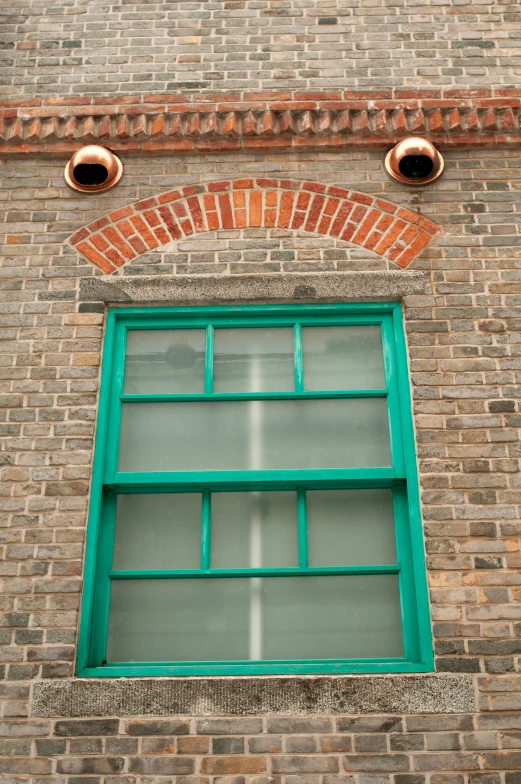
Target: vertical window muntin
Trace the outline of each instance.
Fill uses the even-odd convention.
[[[85,602],[81,634],[79,667],[89,674],[170,673],[198,673],[285,672],[414,671],[430,669],[431,656],[421,551],[411,543],[411,514],[418,524],[416,489],[413,485],[407,498],[406,482],[414,481],[414,454],[405,460],[402,436],[404,415],[410,417],[403,389],[399,390],[399,368],[396,361],[395,331],[401,327],[400,307],[396,305],[372,306],[316,306],[296,308],[237,308],[230,318],[231,309],[158,311],[144,311],[136,316],[120,310],[116,315],[114,350],[103,480],[104,490],[98,494],[103,510],[95,584],[94,606]],[[214,578],[250,576],[281,577],[299,574],[309,577],[330,574],[397,574],[399,581],[404,657],[382,658],[265,660],[167,662],[105,662],[110,582],[125,579],[180,579],[201,576]],[[141,471],[117,472],[122,406],[173,402],[314,399],[354,399],[358,398],[385,398],[389,404],[387,410],[391,456],[390,464],[371,468],[234,471],[153,472]],[[202,493],[201,560],[199,570],[115,571],[111,566],[116,498],[119,493],[166,493]],[[396,538],[396,563],[378,565],[317,567],[307,566],[306,492],[315,489],[352,489],[369,488],[391,488]],[[298,523],[298,566],[260,569],[242,568],[214,569],[210,561],[211,543],[210,512],[212,493],[240,491],[282,490],[295,492]],[[130,330],[204,329],[206,334],[204,385],[202,391],[192,394],[134,394],[123,392],[125,344]],[[214,351],[218,330],[267,329],[293,329],[294,370],[295,388],[293,392],[214,392]],[[305,389],[305,359],[302,347],[306,327],[377,326],[381,329],[386,385],[376,389]],[[86,635],[93,637],[90,647]],[[89,534],[91,551],[93,535]]]

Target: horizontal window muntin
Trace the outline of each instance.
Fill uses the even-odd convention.
[[[415,671],[429,669],[428,617],[419,624],[418,603],[425,613],[425,603],[414,584],[423,578],[412,556],[410,502],[406,488],[411,479],[411,463],[405,459],[403,441],[403,402],[400,398],[396,357],[395,333],[398,307],[383,305],[377,311],[360,306],[358,315],[305,317],[325,309],[321,306],[288,309],[292,315],[256,318],[243,312],[229,319],[218,309],[176,318],[174,312],[132,315],[120,310],[115,316],[116,371],[112,376],[108,430],[99,499],[104,511],[100,534],[108,554],[113,554],[117,499],[188,494],[201,494],[199,563],[154,566],[147,568],[112,563],[107,554],[98,560],[97,599],[92,605],[90,629],[100,632],[84,655],[84,674],[176,674],[283,672]],[[235,628],[228,631],[237,644],[237,654],[225,662],[226,644],[217,658],[191,658],[189,650],[177,650],[174,658],[163,657],[160,639],[156,653],[140,660],[140,645],[134,646],[131,659],[113,660],[120,649],[111,642],[109,612],[111,593],[115,614],[132,589],[149,593],[151,602],[165,603],[170,587],[187,581],[178,598],[177,629],[183,629],[184,616],[195,596],[204,597],[207,583],[237,605],[235,615],[220,618],[223,628],[245,613],[243,593],[261,591],[266,608],[274,608],[271,586],[300,586],[299,578],[322,587],[325,598],[333,585],[320,579],[346,580],[344,591],[354,591],[358,578],[373,580],[373,586],[386,575],[396,581],[398,593],[393,612],[400,616],[402,644],[379,649],[339,647],[348,655],[337,656],[333,638],[326,646],[331,654],[320,658],[302,628],[294,630],[309,654],[300,659],[289,645],[288,659],[280,655],[288,646],[278,637],[288,618],[300,618],[304,611],[288,593],[278,621],[267,613],[267,634],[262,658],[244,657],[245,638]],[[378,420],[377,440],[386,428],[387,451],[380,461],[357,448],[360,457],[352,467],[326,453],[326,462],[300,459],[298,449],[279,465],[271,467],[273,456],[282,453],[276,441],[265,461],[257,445],[254,455],[243,445],[239,461],[226,464],[225,439],[216,451],[220,459],[214,464],[196,459],[208,447],[201,441],[190,464],[187,452],[177,465],[169,465],[168,449],[158,465],[132,462],[128,456],[143,450],[142,432],[133,444],[124,441],[125,411],[160,412],[151,444],[156,450],[172,439],[165,424],[178,404],[202,404],[209,413],[202,416],[201,431],[212,429],[209,445],[216,440],[214,412],[222,411],[221,404],[256,405],[239,421],[239,435],[260,418],[265,423],[268,404],[320,401],[334,412],[332,419],[310,436],[315,454],[321,429],[340,430],[339,444],[343,438],[341,406],[364,401],[384,404],[384,417]],[[395,558],[355,560],[346,556],[315,562],[308,557],[309,527],[306,511],[307,499],[314,494],[383,491],[391,494],[395,527]],[[295,494],[296,555],[292,563],[214,563],[210,553],[216,530],[210,512],[216,500],[231,494]],[[358,341],[365,326],[373,328],[365,347],[358,347],[357,373],[340,368],[332,382],[322,384],[324,344],[320,328],[329,329],[329,347],[341,355],[348,333],[341,340],[331,327],[356,328]],[[271,329],[280,347],[273,362],[263,342],[262,332]],[[328,605],[342,627],[350,622],[342,614],[351,601],[346,593],[346,601],[336,609],[332,598]],[[278,435],[289,409],[279,408],[267,436]],[[146,616],[136,611],[135,640],[147,637]],[[181,336],[177,352],[156,337],[167,331]],[[382,348],[380,366],[361,350],[380,341]],[[255,347],[255,369],[248,368],[249,354],[244,349],[244,332]],[[304,417],[291,421],[282,440],[311,418],[307,410]],[[130,376],[120,361],[129,345],[134,358]],[[371,582],[363,581],[365,595],[371,594]],[[152,362],[142,346],[152,346]],[[177,391],[170,393],[172,370]],[[370,446],[376,455],[381,446],[377,441]],[[360,636],[360,630],[351,629],[351,637]],[[347,312],[358,308],[333,306]],[[229,436],[233,413],[225,429]],[[194,646],[204,657],[204,645]]]

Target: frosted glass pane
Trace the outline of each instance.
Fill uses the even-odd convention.
[[[248,659],[250,599],[246,580],[236,578],[224,579],[200,579],[117,580],[112,582],[107,645],[107,661],[184,661],[207,660]]]
[[[204,392],[205,355],[206,334],[204,329],[181,329],[177,330],[129,330],[127,334],[124,392],[131,394],[151,394],[155,393],[188,394]]]
[[[119,471],[179,471],[283,469],[390,466],[390,454],[386,399],[363,399],[237,401],[186,402],[172,403],[127,403],[122,406]]]
[[[403,653],[397,575],[373,576],[290,577],[280,578],[233,578],[112,581],[107,650],[107,661],[189,661],[366,658],[375,657],[401,657]]]
[[[263,578],[262,583],[262,659],[289,659],[395,657],[403,656],[400,607],[397,575],[343,576],[280,578]]]
[[[211,568],[236,568],[285,567],[298,566],[297,498],[295,492],[238,492],[234,493],[213,493],[211,510]]]
[[[374,490],[359,489],[355,490],[331,490],[307,491],[307,501],[308,558],[310,566],[339,565],[363,565],[394,564],[396,560],[395,540],[391,490],[383,489]]]
[[[202,502],[201,494],[137,494],[119,495],[117,499],[115,534],[112,569],[198,569],[200,565],[201,511]]]
[[[385,388],[384,370],[380,326],[368,326],[302,327],[304,390],[380,389]]]
[[[294,391],[293,328],[239,328],[237,329],[216,329],[214,333],[214,392],[249,392]]]

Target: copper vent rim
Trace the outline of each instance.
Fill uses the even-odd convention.
[[[396,144],[387,154],[385,160],[385,168],[388,175],[393,179],[403,184],[415,187],[427,185],[435,181],[442,175],[444,168],[444,160],[442,155],[430,141],[422,137],[407,137]],[[404,158],[416,156],[426,157],[430,159],[432,163],[432,168],[430,172],[423,177],[419,176],[414,177],[405,175],[400,169],[400,165]]]
[[[64,175],[67,184],[75,191],[86,194],[103,192],[115,186],[121,178],[123,171],[121,160],[108,149],[99,145],[86,145],[78,150],[72,155],[65,168]],[[94,181],[81,181],[76,175],[78,166],[102,166],[107,173],[105,178],[101,180],[102,172],[98,171],[101,175],[95,179],[91,177]]]

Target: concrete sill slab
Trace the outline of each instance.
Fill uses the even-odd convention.
[[[464,674],[428,674],[423,675],[396,675],[223,677],[96,679],[52,680],[35,682],[33,686],[32,715],[36,717],[157,716],[212,716],[342,714],[390,713],[397,714],[424,713],[464,713],[476,711],[473,676]]]

